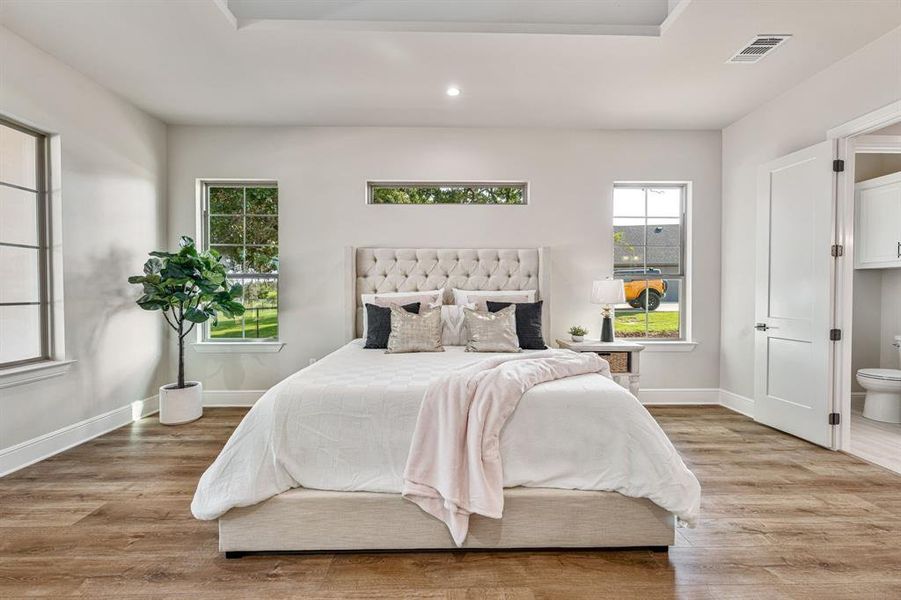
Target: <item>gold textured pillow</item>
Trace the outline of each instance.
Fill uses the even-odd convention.
[[[492,313],[478,311],[468,308],[464,308],[465,325],[469,333],[469,340],[466,348],[467,352],[520,352],[519,342],[516,332],[515,305],[511,305],[499,311]]]
[[[391,306],[391,330],[388,341],[386,353],[437,352],[444,352],[441,342],[442,323],[440,307],[422,310],[419,314],[410,313],[396,306]]]

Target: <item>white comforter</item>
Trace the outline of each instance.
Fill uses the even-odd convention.
[[[444,353],[392,354],[362,348],[362,340],[356,340],[272,387],[251,409],[200,481],[191,508],[197,519],[215,519],[234,507],[253,505],[293,487],[333,490],[402,493],[404,470],[424,392],[434,378],[497,354],[465,353],[461,347],[448,347]],[[526,392],[501,433],[500,444],[505,488],[518,486],[617,491],[628,496],[648,498],[692,525],[698,518],[700,487],[654,419],[629,392],[602,375],[588,374],[543,383]]]

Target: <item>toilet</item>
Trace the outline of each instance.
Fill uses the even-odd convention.
[[[866,368],[858,370],[856,377],[858,382],[866,391],[863,416],[872,420],[891,423],[901,423],[901,369]],[[901,359],[901,336],[895,336],[894,346],[899,349],[899,359]]]

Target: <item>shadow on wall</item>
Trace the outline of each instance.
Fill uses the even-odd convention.
[[[167,341],[159,315],[146,313],[134,303],[140,290],[127,283],[128,276],[134,274],[136,262],[134,251],[115,245],[107,252],[90,256],[78,263],[90,269],[84,272],[70,271],[66,277],[66,297],[73,300],[67,304],[67,324],[72,326],[75,344],[73,356],[82,360],[83,376],[87,392],[97,399],[108,397],[114,398],[116,407],[151,395],[159,385],[169,379]]]

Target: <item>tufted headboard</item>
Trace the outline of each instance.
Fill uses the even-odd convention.
[[[360,294],[367,293],[444,289],[444,303],[453,303],[452,288],[472,290],[538,290],[537,298],[543,300],[543,326],[546,336],[549,332],[549,248],[503,249],[425,249],[403,248],[347,248],[348,277],[346,281],[348,308],[347,337],[351,339],[362,335],[362,306]]]

